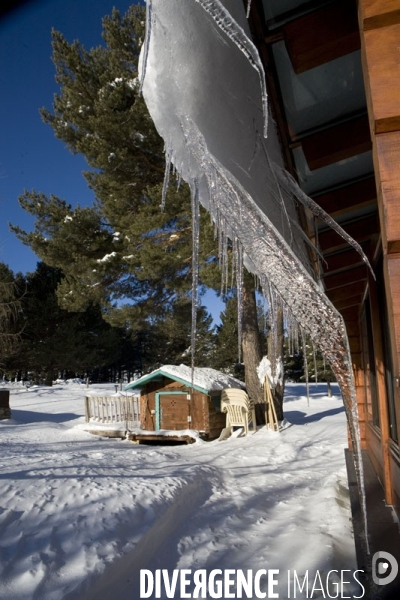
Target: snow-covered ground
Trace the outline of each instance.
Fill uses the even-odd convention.
[[[287,589],[287,570],[302,577],[309,571],[311,588],[317,571],[323,581],[329,569],[355,571],[356,567],[344,462],[344,448],[347,442],[345,415],[337,387],[333,398],[326,397],[326,384],[312,385],[309,407],[303,385],[287,384],[285,417],[292,425],[278,433],[261,428],[247,437],[234,436],[226,441],[198,442],[188,446],[146,446],[118,440],[98,438],[84,431],[84,384],[58,384],[53,387],[19,388],[11,385],[12,420],[0,421],[0,598],[7,600],[72,600],[96,598],[116,600],[139,598],[139,570],[206,569],[208,574],[212,569],[279,569],[278,585],[273,589],[282,598],[324,598],[323,591],[301,592],[289,596]],[[114,393],[114,386],[90,386],[92,394],[98,389]]]

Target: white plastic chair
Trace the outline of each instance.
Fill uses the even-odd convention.
[[[249,430],[249,424],[252,420],[253,426],[253,431],[256,431],[256,421],[254,403],[249,398],[246,392],[238,388],[227,388],[222,391],[221,398],[221,412],[226,412],[226,428],[229,428],[231,434],[234,426],[239,426],[244,428],[244,434],[247,435]]]

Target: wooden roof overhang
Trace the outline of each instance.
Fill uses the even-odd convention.
[[[376,188],[371,148],[371,140],[363,80],[360,49],[360,39],[356,0],[252,0],[249,22],[253,37],[265,67],[271,110],[279,132],[286,167],[297,180],[301,188],[311,197],[357,241],[373,264],[380,250],[381,241]],[[318,275],[322,280],[328,297],[342,314],[357,314],[365,296],[370,276],[361,256],[323,222],[316,222],[310,212],[300,208],[300,220],[305,231],[322,254],[322,260],[315,255],[311,258]]]
[[[161,382],[166,378],[184,385],[206,395],[212,395],[212,392],[209,390],[196,384],[193,384],[185,379],[176,374],[172,374],[161,368],[148,374],[143,376],[137,380],[132,382],[126,386],[125,386],[124,390],[139,390],[146,386],[149,382]]]

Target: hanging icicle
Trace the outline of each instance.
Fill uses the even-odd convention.
[[[246,18],[249,19],[251,8],[251,6],[252,0],[247,0],[247,7],[246,14]]]
[[[171,149],[167,148],[164,150],[165,156],[165,168],[163,184],[162,190],[161,203],[160,207],[163,212],[165,208],[166,197],[168,189],[171,169],[172,153]]]
[[[200,223],[200,212],[198,186],[197,180],[193,180],[191,187],[191,198],[192,220],[192,313],[191,336],[191,357],[192,379],[192,389],[193,387],[195,360],[197,329],[198,292],[199,258]]]
[[[312,211],[313,214],[324,222],[332,229],[338,233],[348,244],[354,248],[361,257],[369,269],[375,280],[375,275],[371,265],[367,257],[359,244],[340,227],[340,225],[313,200],[303,192],[295,180],[290,173],[278,165],[272,163],[273,169],[277,177],[283,186],[287,188],[305,207]]]
[[[146,5],[146,27],[145,38],[143,46],[143,52],[141,60],[140,84],[139,87],[139,95],[142,95],[144,82],[146,76],[148,59],[149,53],[150,42],[152,33],[152,22],[153,18],[152,9],[152,0],[147,0]]]
[[[237,288],[237,296],[238,318],[238,362],[241,363],[242,357],[242,349],[243,327],[243,279],[244,275],[243,270],[243,253],[241,245],[239,240],[235,240],[235,245],[237,256],[236,276]]]
[[[250,65],[258,72],[261,89],[262,101],[264,116],[264,137],[267,137],[268,127],[268,97],[264,69],[260,58],[257,49],[242,29],[219,0],[194,0],[199,3],[206,12],[215,20],[219,27],[246,57]]]
[[[314,367],[314,381],[317,385],[318,381],[318,374],[317,365],[316,350],[314,342],[312,342],[313,363]]]
[[[308,407],[310,404],[309,383],[309,372],[308,370],[307,351],[306,336],[303,329],[301,329],[302,346],[303,350],[304,368],[304,373],[306,386],[307,402]]]

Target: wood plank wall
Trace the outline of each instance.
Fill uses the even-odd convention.
[[[399,378],[400,370],[400,84],[400,0],[359,0],[359,21],[361,36],[363,70],[365,83],[376,179],[381,233],[384,258],[384,271],[395,378]],[[389,435],[387,424],[387,411],[380,401],[380,411],[382,439],[382,457],[385,471],[384,476],[387,501],[391,502],[394,486],[400,495],[400,481],[390,466],[391,461]],[[396,412],[399,420],[400,410],[399,388],[395,387]]]
[[[217,411],[211,397],[196,390],[195,390],[192,395],[188,408],[188,412],[192,419],[191,423],[186,424],[188,428],[204,432],[209,439],[217,438],[225,426],[226,415]],[[179,382],[164,378],[162,382],[158,381],[149,382],[142,393],[141,398],[141,428],[150,431],[154,431],[156,427],[156,415],[151,413],[155,408],[155,398],[157,392],[187,391],[189,394],[191,388]]]

